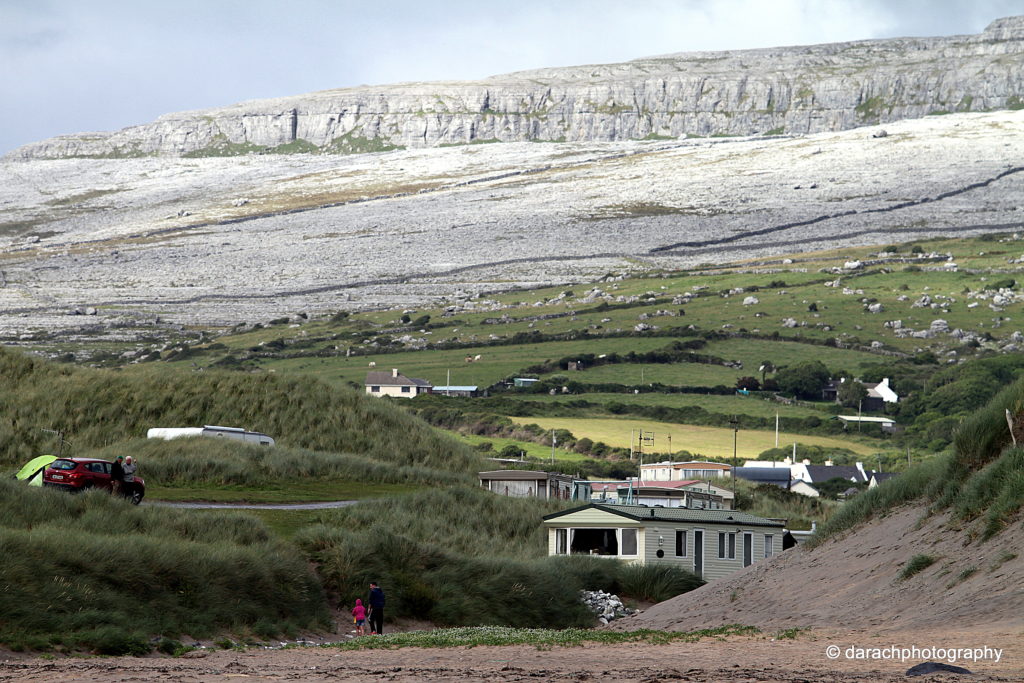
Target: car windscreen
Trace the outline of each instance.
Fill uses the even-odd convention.
[[[53,462],[50,466],[50,468],[60,470],[70,470],[74,469],[78,464],[70,460],[66,460],[58,459]]]

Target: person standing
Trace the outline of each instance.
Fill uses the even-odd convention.
[[[125,472],[122,462],[124,457],[119,455],[111,465],[110,475],[111,493],[116,495],[121,493],[124,482]]]
[[[135,471],[138,470],[138,464],[137,466],[130,456],[125,459],[125,464],[121,466],[125,473],[124,482],[122,488],[124,495],[130,497],[135,487]]]
[[[368,601],[369,607],[369,617],[371,634],[383,634],[383,621],[384,615],[385,595],[383,591],[376,582],[371,582]]]
[[[366,610],[362,603],[361,599],[356,599],[355,606],[352,611],[353,619],[354,619],[356,635],[361,636],[365,635]]]

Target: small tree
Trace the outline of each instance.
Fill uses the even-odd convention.
[[[754,377],[746,376],[738,379],[736,383],[736,389],[744,389],[750,391],[756,391],[760,389],[760,382]]]
[[[862,400],[868,396],[868,389],[860,382],[851,379],[840,383],[837,393],[837,399],[841,405],[851,408],[857,408]]]
[[[809,399],[820,398],[822,387],[829,381],[830,373],[824,364],[819,361],[805,361],[792,366],[788,366],[779,370],[775,378],[782,391],[799,397]]]

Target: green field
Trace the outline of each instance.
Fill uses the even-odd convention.
[[[621,363],[596,366],[580,371],[569,372],[561,371],[541,376],[546,379],[554,375],[566,376],[569,380],[588,384],[609,383],[628,385],[645,385],[656,384],[694,386],[733,386],[738,378],[745,373],[724,366],[699,363]]]
[[[312,375],[334,385],[352,382],[363,385],[368,371],[389,371],[395,367],[405,376],[426,379],[436,386],[447,384],[449,376],[452,385],[476,385],[483,388],[519,372],[525,367],[575,354],[590,353],[620,353],[648,351],[663,347],[672,340],[661,338],[629,338],[586,339],[582,340],[450,350],[413,351],[388,354],[372,354],[355,357],[278,359],[261,361],[261,366],[279,373],[298,373]],[[465,358],[480,355],[480,360],[467,363]]]
[[[817,407],[806,407],[802,405],[789,405],[756,396],[670,393],[588,393],[581,395],[562,394],[550,395],[541,393],[535,394],[511,394],[525,401],[532,401],[556,403],[566,403],[583,400],[603,405],[614,403],[648,406],[663,406],[674,408],[693,406],[701,407],[711,413],[730,415],[749,415],[754,417],[773,418],[777,414],[783,418],[827,417],[828,413]]]
[[[731,458],[733,454],[733,429],[688,425],[676,425],[646,420],[611,418],[531,418],[519,418],[520,423],[535,423],[545,429],[567,429],[577,438],[588,438],[618,447],[629,447],[635,429],[654,432],[654,445],[643,447],[646,452],[669,454],[669,437],[671,437],[671,452],[685,450],[696,455],[718,458]],[[781,432],[779,436],[779,447],[787,447],[795,442],[810,445],[847,449],[863,455],[873,454],[880,449],[854,441],[840,438],[796,434]],[[736,441],[738,458],[755,459],[761,452],[776,447],[774,431],[739,430]]]
[[[494,446],[492,451],[480,451],[484,457],[496,457],[507,446],[511,445],[525,453],[525,457],[548,461],[552,455],[552,450],[550,446],[507,438],[464,434],[456,432],[444,432],[448,435],[462,442],[475,447],[482,443],[488,442]],[[565,450],[556,446],[553,453],[556,460],[573,461],[583,460],[585,456],[575,452]],[[500,469],[500,465],[494,464],[495,469]]]

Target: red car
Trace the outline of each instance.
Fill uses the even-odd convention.
[[[60,458],[51,463],[43,473],[43,482],[45,486],[60,488],[73,493],[92,488],[100,488],[110,491],[112,487],[110,474],[112,462],[93,458]],[[134,504],[140,504],[145,494],[145,484],[143,479],[137,476],[132,483],[122,483],[122,494]]]

